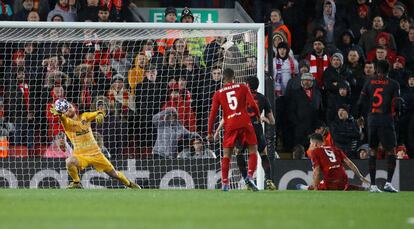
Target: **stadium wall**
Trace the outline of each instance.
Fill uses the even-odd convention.
[[[115,162],[114,166],[125,173],[130,179],[134,179],[145,188],[176,189],[215,189],[219,187],[220,179],[220,164],[218,160],[212,159],[186,160],[140,160],[130,159]],[[25,160],[17,159],[4,159],[0,161],[0,188],[64,188],[68,184],[69,180],[65,166],[64,160],[37,159],[29,159]],[[295,185],[299,183],[310,183],[312,178],[312,171],[310,162],[307,160],[275,160],[273,166],[274,180],[280,190],[295,189]],[[414,191],[414,174],[410,172],[414,165],[414,161],[410,160],[398,161],[393,180],[395,187],[403,191]],[[105,173],[98,173],[93,170],[87,170],[81,174],[82,183],[85,188],[89,188],[122,187],[122,185],[112,180]],[[381,186],[385,183],[386,175],[386,161],[379,161],[377,164],[378,169],[377,174],[377,183]],[[243,188],[244,184],[239,175],[235,165],[230,172],[233,188]],[[356,160],[355,163],[364,175],[369,179],[368,166],[368,160]],[[357,184],[361,183],[350,170],[346,170],[350,179],[350,183]]]

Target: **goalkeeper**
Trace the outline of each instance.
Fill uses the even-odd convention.
[[[69,184],[68,189],[78,189],[82,188],[80,183],[79,170],[82,170],[91,165],[99,172],[104,172],[113,178],[117,179],[129,188],[133,188],[140,189],[140,186],[127,179],[123,173],[116,171],[110,161],[102,153],[93,135],[91,128],[91,123],[94,119],[98,124],[102,123],[106,113],[102,110],[98,110],[94,112],[86,112],[79,115],[76,112],[72,104],[70,104],[68,110],[63,113],[58,112],[53,106],[49,111],[54,115],[59,116],[66,134],[72,143],[74,149],[72,155],[66,159],[66,166],[69,174],[73,181]]]

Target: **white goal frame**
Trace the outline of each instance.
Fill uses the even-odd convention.
[[[265,50],[264,46],[265,38],[264,39],[265,29],[264,24],[254,23],[201,23],[125,23],[107,23],[85,22],[29,22],[7,21],[0,22],[0,27],[4,29],[14,29],[18,28],[25,29],[100,29],[147,29],[184,30],[189,29],[204,30],[226,30],[239,29],[250,30],[256,33],[257,41],[257,76],[260,82],[258,90],[259,92],[264,94],[265,90],[265,76],[264,72]],[[261,164],[261,160],[258,156],[258,169],[256,174],[257,180],[257,184],[260,190],[264,188],[264,173]],[[7,34],[1,34],[2,37]]]

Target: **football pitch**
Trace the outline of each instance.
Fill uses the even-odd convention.
[[[371,228],[375,229],[384,228],[414,228],[414,192],[402,192],[397,194],[381,193],[355,192],[279,191],[262,191],[257,193],[241,190],[231,191],[226,193],[216,190],[138,190],[116,189],[93,190],[27,189],[0,189],[0,229],[24,228],[37,229],[67,228],[76,229],[84,228],[93,229],[120,228],[178,228],[182,229],[199,228],[259,228]]]

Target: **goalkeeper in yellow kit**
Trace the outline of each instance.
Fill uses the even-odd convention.
[[[66,134],[72,143],[74,149],[72,155],[66,159],[66,166],[69,174],[73,180],[67,188],[72,189],[82,188],[80,183],[79,170],[82,170],[91,165],[99,172],[104,172],[113,178],[117,179],[127,187],[140,189],[140,186],[133,182],[127,179],[123,173],[116,171],[110,161],[102,153],[93,135],[91,127],[91,122],[95,120],[98,124],[102,122],[105,116],[105,112],[102,110],[98,110],[94,112],[86,112],[79,115],[76,112],[72,104],[70,104],[68,111],[63,114],[59,113],[53,106],[50,110],[52,114],[60,116],[60,119],[62,123]]]

